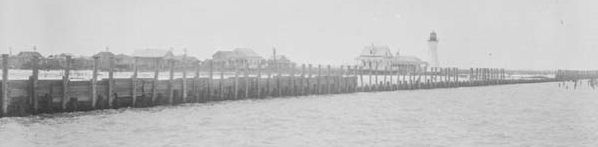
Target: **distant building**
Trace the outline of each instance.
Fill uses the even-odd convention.
[[[110,60],[114,58],[115,55],[111,52],[105,51],[101,52],[100,52],[92,56],[99,58],[98,59],[98,69],[101,70],[109,70],[110,66]]]
[[[212,60],[216,66],[218,66],[222,68],[230,69],[235,68],[245,68],[243,67],[247,66],[250,68],[257,68],[260,63],[264,62],[264,58],[259,55],[251,49],[245,48],[237,48],[232,51],[218,51],[212,55]]]
[[[412,56],[402,56],[397,52],[396,56],[393,56],[388,46],[378,46],[373,45],[369,46],[365,46],[360,55],[356,58],[358,65],[362,67],[367,70],[381,70],[388,69],[399,70],[408,72],[417,71],[423,69],[428,63],[416,57]]]
[[[272,57],[267,61],[268,65],[268,67],[273,69],[277,68],[282,69],[286,69],[293,68],[294,65],[295,67],[295,63],[288,59],[286,56],[282,55],[276,55],[275,61],[273,57]]]
[[[10,67],[24,69],[31,69],[32,67],[32,63],[33,59],[37,57],[37,59],[41,60],[43,58],[41,54],[35,51],[21,51],[23,52],[19,52],[16,56],[13,56],[9,57],[10,61]]]
[[[167,66],[167,62],[165,60],[171,59],[175,58],[172,52],[167,50],[155,49],[142,49],[140,50],[135,50],[133,53],[133,57],[138,59],[137,60],[137,64],[138,68],[143,69],[154,69],[158,60],[161,60],[160,63],[161,68]]]

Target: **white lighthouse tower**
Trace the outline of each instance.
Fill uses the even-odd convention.
[[[430,36],[428,41],[429,49],[429,58],[430,66],[433,67],[438,67],[440,66],[439,63],[437,50],[438,42],[436,31],[435,33],[434,31],[430,33]]]

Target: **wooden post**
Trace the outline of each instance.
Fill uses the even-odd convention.
[[[457,81],[457,87],[461,87],[461,82],[459,82],[459,68],[454,69],[456,70],[455,73],[456,71],[455,76],[455,81]]]
[[[91,84],[91,97],[90,95],[91,100],[91,104],[93,109],[95,109],[97,104],[97,86],[98,68],[99,63],[98,61],[99,57],[98,56],[94,56],[93,59],[93,70]]]
[[[397,66],[396,73],[396,83],[395,90],[399,90],[400,88],[401,83],[400,78],[400,66]]]
[[[320,94],[322,93],[321,90],[321,82],[320,82],[322,75],[321,73],[322,69],[320,63],[318,66],[318,75],[316,79],[316,94]]]
[[[2,79],[2,112],[3,116],[7,114],[8,114],[9,97],[8,90],[9,92],[8,83],[8,78],[9,72],[8,68],[9,64],[9,58],[8,54],[2,54],[2,66],[3,70]]]
[[[194,64],[195,70],[195,74],[192,85],[193,89],[194,97],[194,102],[199,102],[200,95],[199,82],[198,84],[200,77],[200,63],[196,63]]]
[[[393,78],[394,74],[393,74],[394,72],[393,67],[392,69],[392,65],[389,69],[387,74],[389,75],[389,79],[388,84],[389,82],[389,88],[388,90],[392,91],[396,90],[394,88],[393,80],[394,82]]]
[[[261,98],[261,87],[260,83],[261,79],[261,64],[262,63],[258,64],[257,70],[256,85],[257,89],[256,92],[256,96],[257,98]]]
[[[332,90],[332,81],[331,83],[332,77],[332,73],[331,66],[329,65],[327,65],[328,72],[327,73],[327,77],[325,78],[327,87],[327,94],[331,94],[332,93],[331,88]]]
[[[336,84],[336,93],[343,93],[343,88],[347,87],[345,86],[341,86],[341,83],[345,83],[347,82],[343,82],[341,81],[345,81],[343,77],[343,76],[345,72],[344,67],[342,64],[340,67],[340,70],[338,74],[337,80],[335,86]],[[349,67],[348,67],[349,69],[351,68]]]
[[[155,105],[156,103],[157,95],[157,91],[159,78],[160,64],[161,66],[160,60],[161,62],[160,58],[156,58],[155,61],[155,66],[154,77],[152,86],[152,90],[151,101],[152,105]]]
[[[279,65],[277,64],[275,64],[276,70],[274,71],[278,73],[274,73],[276,74],[276,82],[277,96],[280,97],[282,96],[282,92],[281,77],[282,74],[280,70],[279,69]]]
[[[113,80],[114,74],[114,58],[115,57],[111,56],[109,58],[109,75],[107,91],[108,103],[109,108],[113,108],[114,94],[113,90],[114,88],[114,78]]]
[[[169,59],[168,61],[170,66],[169,76],[168,89],[168,104],[173,104],[174,98],[174,69],[175,63],[173,59]]]
[[[244,91],[245,93],[244,98],[249,98],[249,87],[250,83],[249,76],[249,65],[246,61],[245,65],[244,76],[245,89]]]
[[[341,83],[344,83],[344,93],[350,93],[351,87],[349,81],[350,80],[347,80],[344,76],[343,78],[343,74],[341,74],[341,78],[343,82]],[[346,74],[346,77],[350,78],[354,77],[353,76],[351,65],[347,65],[347,72],[343,71],[344,74]]]
[[[470,85],[473,80],[473,68],[469,68],[469,83]]]
[[[374,86],[374,90],[377,91],[379,90],[379,82],[378,78],[379,70],[378,71],[379,67],[377,63],[374,70],[375,80],[375,82],[373,86]]]
[[[291,88],[290,91],[291,92],[290,95],[293,96],[297,96],[297,89],[295,75],[296,69],[296,65],[295,64],[291,65],[290,79],[289,77],[290,82],[289,82],[291,86],[289,87]]]
[[[207,96],[207,100],[212,100],[212,95],[213,93],[211,87],[212,87],[213,75],[214,72],[213,67],[213,62],[211,59],[209,62],[209,76],[207,84],[207,90],[206,94]]]
[[[388,77],[388,66],[385,66],[384,68],[384,72],[381,73],[384,74],[384,82],[382,82],[383,91],[384,91],[388,90],[388,86],[386,77]]]
[[[69,81],[70,69],[71,63],[70,65],[71,60],[71,56],[66,56],[66,61],[64,69],[63,84],[63,95],[61,101],[62,110],[66,110],[67,108],[67,103],[69,99]]]
[[[418,75],[417,79],[416,82],[417,80],[416,85],[417,83],[416,87],[418,88],[421,88],[422,83],[421,85],[422,73],[425,77],[427,71],[428,70],[424,69],[423,73],[418,71],[416,74]]]
[[[372,78],[373,74],[373,68],[374,67],[370,66],[369,75],[368,76],[369,80],[368,87],[368,91],[372,91],[373,87],[372,89],[372,82],[373,76]]]
[[[266,85],[265,97],[271,96],[271,85],[270,85],[271,83],[272,69],[268,67],[267,68],[267,72],[266,70],[267,74]]]
[[[363,71],[363,66],[360,66],[358,72],[359,72],[360,86],[360,92],[363,92],[364,90],[364,86]]]
[[[131,90],[132,102],[132,106],[134,107],[136,106],[137,96],[137,86],[138,68],[138,57],[136,57],[134,58],[133,71],[133,75],[131,79]]]
[[[404,74],[400,72],[402,71],[401,70],[399,67],[399,74],[401,74],[403,78],[402,77],[401,84],[402,87],[400,88],[405,87],[409,86],[407,84],[407,79],[405,79],[409,73],[408,72],[406,69]]]
[[[224,73],[225,71],[221,68],[220,74],[219,85],[219,91],[218,96],[219,100],[223,100],[225,99],[224,90]]]
[[[39,69],[38,64],[39,66],[39,57],[35,56],[34,56],[32,60],[32,75],[30,79],[31,79],[31,87],[30,102],[32,102],[33,106],[33,113],[37,113],[39,109],[39,101],[36,90],[38,87]]]
[[[235,65],[234,70],[234,77],[233,81],[234,79],[233,83],[234,81],[233,89],[234,95],[233,93],[234,98],[232,99],[238,99],[238,92],[239,94],[238,87],[239,87],[238,84],[238,78],[239,72],[237,67]]]
[[[307,93],[305,94],[309,95],[312,94],[311,79],[312,81],[312,64],[309,64],[308,67],[308,78],[306,82],[307,82]]]
[[[305,89],[306,84],[305,86],[306,67],[305,64],[302,64],[302,69],[300,78],[300,82],[299,91],[300,95],[304,95],[306,94]]]
[[[186,60],[186,54],[184,54],[181,62],[182,78],[182,97],[182,103],[187,103],[188,94],[187,79],[187,70],[188,66]]]

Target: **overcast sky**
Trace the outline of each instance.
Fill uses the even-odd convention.
[[[31,50],[34,44],[43,55],[66,52],[81,55],[91,55],[103,50],[107,45],[112,52],[130,54],[136,49],[151,48],[175,48],[175,53],[182,53],[184,48],[188,49],[189,54],[204,59],[209,58],[216,50],[230,50],[234,48],[251,48],[263,56],[269,56],[274,46],[278,52],[299,63],[344,64],[353,63],[364,46],[373,44],[390,46],[393,52],[400,50],[402,55],[411,55],[426,59],[427,39],[430,31],[437,31],[440,42],[438,49],[441,64],[447,66],[469,67],[473,66],[494,67],[503,67],[514,69],[598,68],[598,1],[594,0],[209,0],[16,0],[0,0],[0,53],[8,53],[11,46],[14,55],[20,51]]]

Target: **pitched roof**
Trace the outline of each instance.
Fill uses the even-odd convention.
[[[361,56],[371,56],[388,57],[392,57],[392,53],[390,52],[390,48],[387,46],[378,46],[373,45],[369,46],[365,46],[360,55]]]
[[[174,54],[170,51],[158,49],[142,49],[140,50],[136,50],[133,52],[133,56],[136,57],[157,58],[170,57],[174,56],[172,55]]]
[[[259,55],[251,49],[247,48],[237,48],[232,51],[238,56],[241,57],[262,57]]]
[[[396,56],[393,58],[393,62],[397,64],[426,64],[428,63],[414,56]]]
[[[42,56],[39,52],[33,51],[21,51],[23,52],[19,52],[17,56],[24,57],[34,57],[34,56],[38,57],[42,57]]]
[[[106,56],[113,56],[115,55],[111,52],[100,52],[94,55],[95,56],[99,57]]]
[[[227,59],[236,57],[236,54],[232,51],[217,51],[217,52],[213,54],[212,58],[215,59]]]

